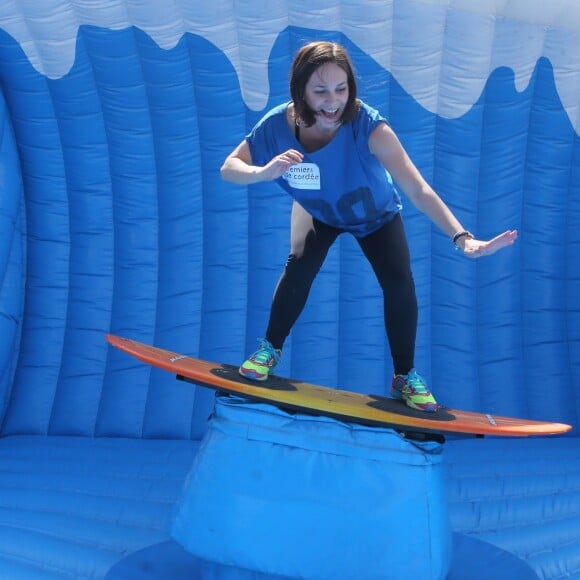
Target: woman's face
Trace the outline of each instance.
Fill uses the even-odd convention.
[[[314,113],[317,127],[322,130],[330,130],[337,129],[349,97],[347,73],[335,63],[329,62],[318,67],[312,74],[306,84],[304,97],[307,105]]]

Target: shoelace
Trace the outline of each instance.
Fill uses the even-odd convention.
[[[255,361],[261,364],[267,364],[272,357],[277,365],[280,359],[279,355],[269,341],[265,339],[258,339],[260,346],[257,352],[252,357]]]
[[[428,391],[424,381],[419,374],[413,370],[408,373],[407,378],[407,384],[411,386],[414,391],[418,393],[427,393]]]

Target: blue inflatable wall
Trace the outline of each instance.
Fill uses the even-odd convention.
[[[34,3],[16,0],[0,4],[0,432],[3,437],[22,435],[200,440],[213,406],[213,393],[176,382],[170,374],[154,370],[106,347],[103,334],[110,332],[215,361],[238,364],[263,335],[272,293],[288,251],[289,199],[274,185],[236,186],[221,181],[218,169],[225,157],[266,110],[288,98],[287,75],[293,54],[305,41],[331,38],[347,45],[357,70],[361,97],[388,117],[414,161],[468,229],[485,239],[512,227],[520,230],[517,245],[478,262],[465,259],[442,233],[405,201],[404,213],[421,308],[416,363],[442,402],[451,407],[578,424],[580,372],[580,13],[576,2],[463,2],[406,0],[337,2],[314,0],[305,7],[289,1],[201,2],[46,0]],[[279,373],[312,382],[362,392],[384,393],[392,371],[383,327],[382,300],[376,280],[353,240],[343,236],[332,250],[314,286],[307,307],[287,343]]]

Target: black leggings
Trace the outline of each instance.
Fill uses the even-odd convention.
[[[357,241],[372,267],[382,289],[384,298],[384,317],[395,373],[404,375],[413,368],[418,312],[415,287],[410,265],[410,257],[402,219],[400,214],[377,231]],[[331,245],[344,230],[329,226],[314,218],[295,202],[292,207],[291,228],[291,251],[285,268],[275,290],[266,337],[275,348],[281,348],[291,329],[304,307],[312,284],[321,267]]]

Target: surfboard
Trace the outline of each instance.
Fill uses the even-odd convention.
[[[413,433],[456,434],[478,436],[508,436],[519,437],[562,434],[572,429],[570,425],[561,423],[522,419],[491,414],[464,411],[441,407],[435,413],[427,413],[409,408],[401,401],[374,394],[363,394],[311,384],[293,379],[272,375],[264,382],[250,381],[239,375],[238,367],[199,359],[114,335],[109,334],[105,337],[111,345],[145,363],[173,373],[180,379],[202,386],[244,397],[251,400],[272,404],[286,410],[326,416],[353,423],[394,428],[404,434]]]

